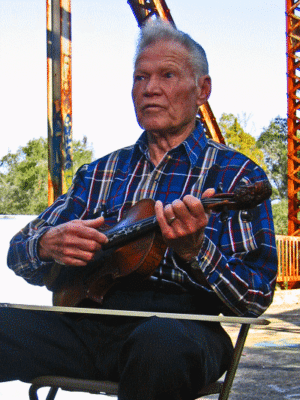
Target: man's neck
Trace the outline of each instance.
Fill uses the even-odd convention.
[[[149,153],[150,154],[150,158],[154,165],[157,166],[167,152],[181,144],[193,131],[196,126],[188,127],[183,131],[179,133],[175,133],[169,132],[171,133],[159,132],[147,132]]]

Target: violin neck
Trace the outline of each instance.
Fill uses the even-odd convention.
[[[140,220],[127,225],[118,224],[107,231],[105,233],[108,239],[108,243],[103,246],[103,250],[107,250],[117,246],[120,246],[139,237],[152,231],[159,226],[155,215],[144,219]],[[217,205],[224,202],[224,199],[218,199],[211,197],[213,198],[206,198],[202,199],[203,206],[206,208],[212,205]]]
[[[244,187],[242,187],[233,193],[226,193],[216,194],[211,197],[202,198],[201,201],[205,209],[219,212],[225,207],[232,210],[238,210],[252,208],[259,204],[263,201],[270,197],[272,191],[269,182],[263,181]],[[114,247],[122,245],[136,238],[153,230],[159,226],[155,216],[152,216],[145,219],[139,220],[128,225],[126,224],[119,223],[107,231],[105,233],[108,238],[109,242],[103,246],[104,250],[113,248]]]

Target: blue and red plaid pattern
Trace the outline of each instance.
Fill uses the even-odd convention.
[[[114,152],[88,165],[82,166],[78,171],[68,192],[56,200],[54,204],[17,234],[12,240],[8,255],[8,266],[32,284],[43,285],[43,276],[53,263],[40,261],[37,250],[39,238],[51,227],[75,219],[90,219],[104,214],[107,223],[112,225],[121,219],[125,211],[141,199],[148,198],[162,201],[165,205],[188,194],[201,198],[202,193],[209,188],[219,189],[221,184],[223,192],[232,192],[239,184],[248,184],[268,179],[263,170],[241,153],[206,138],[199,123],[192,134],[181,144],[167,153],[156,168],[150,161],[147,144],[147,136],[145,131],[134,145]],[[277,269],[277,255],[270,202],[266,201],[251,211],[252,217],[250,222],[243,211],[229,211],[225,219],[221,213],[213,213],[205,232],[205,240],[198,256],[199,266],[211,288],[234,313],[240,315],[260,315],[271,303],[275,286]],[[201,286],[185,271],[184,267],[173,254],[172,249],[167,249],[165,256],[155,274],[165,279],[175,281],[183,286],[196,288]]]

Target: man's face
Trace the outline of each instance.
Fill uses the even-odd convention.
[[[175,42],[165,41],[160,41],[145,48],[136,62],[132,92],[133,101],[138,122],[140,126],[149,132],[168,133],[181,133],[187,130],[192,131],[195,125],[195,117],[199,106],[205,102],[208,96],[210,89],[203,89],[201,82],[206,82],[210,86],[210,80],[208,76],[202,77],[196,82],[195,75],[188,60],[188,51],[181,45]]]

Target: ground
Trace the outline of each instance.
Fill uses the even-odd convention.
[[[299,379],[300,365],[300,289],[294,289],[292,290],[276,290],[273,303],[263,316],[271,322],[268,326],[252,326],[250,329],[229,399],[234,400],[283,400],[287,399],[300,400],[300,383]],[[237,335],[238,330],[235,326],[227,326],[226,329],[234,341]],[[207,399],[217,399],[218,395],[207,397]]]

